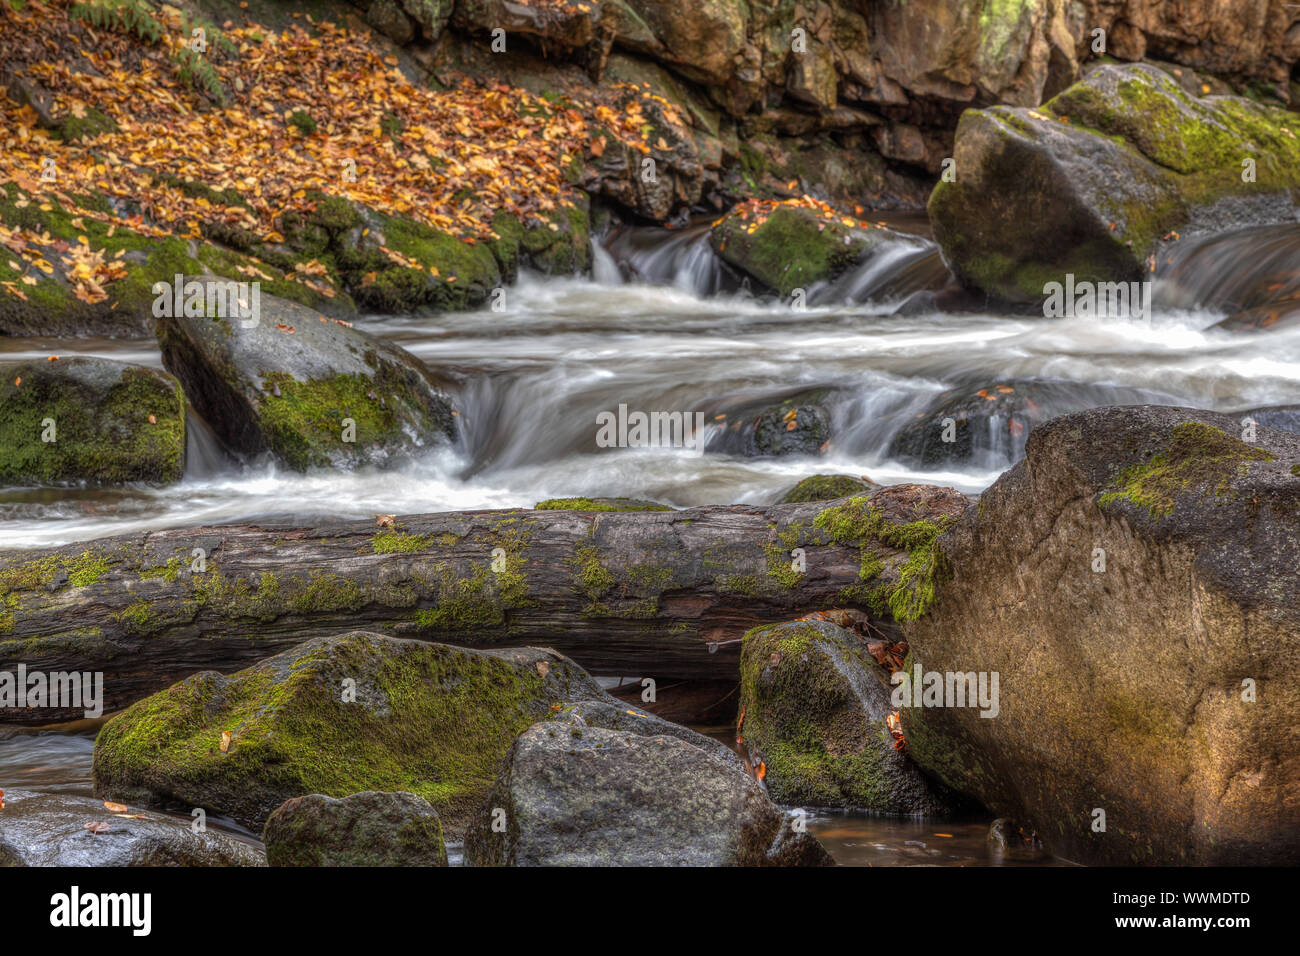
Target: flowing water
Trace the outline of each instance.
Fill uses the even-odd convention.
[[[237,463],[193,417],[185,480],[167,488],[0,490],[0,547],[34,547],[160,528],[275,517],[310,519],[528,506],[543,498],[572,495],[643,497],[678,506],[775,500],[798,479],[811,473],[858,473],[883,483],[919,481],[979,492],[1012,463],[1024,442],[1004,442],[976,460],[930,472],[890,457],[891,438],[953,385],[1039,378],[1061,383],[1072,407],[1150,401],[1229,411],[1300,402],[1300,328],[1236,334],[1211,328],[1231,311],[1253,302],[1279,269],[1295,272],[1300,261],[1300,228],[1293,225],[1184,245],[1187,251],[1160,266],[1156,303],[1153,319],[1058,319],[994,313],[937,311],[928,304],[947,277],[934,245],[921,236],[898,239],[835,283],[809,289],[806,311],[751,296],[710,250],[702,229],[615,231],[597,251],[592,279],[525,277],[506,293],[506,310],[361,320],[357,326],[396,342],[456,379],[461,441],[392,470],[290,472],[266,462]],[[617,410],[711,412],[759,398],[777,399],[808,388],[828,388],[834,439],[820,458],[743,458],[683,448],[598,448],[596,415]],[[0,339],[0,359],[82,354],[159,365],[160,355],[152,341]]]
[[[919,481],[979,492],[1013,461],[1024,441],[995,443],[991,453],[945,471],[924,471],[890,457],[891,439],[953,385],[1051,379],[1077,408],[1143,399],[1227,411],[1300,403],[1300,327],[1236,334],[1212,327],[1233,312],[1294,292],[1300,268],[1300,225],[1183,242],[1158,266],[1156,306],[1151,320],[1056,319],[995,313],[939,311],[933,304],[948,278],[934,245],[922,235],[893,242],[837,281],[809,289],[805,311],[750,296],[739,277],[712,255],[703,229],[615,231],[597,248],[592,279],[525,277],[507,292],[506,309],[425,317],[371,318],[357,326],[392,340],[454,378],[462,432],[459,444],[390,470],[290,472],[266,462],[239,462],[225,452],[204,424],[192,416],[185,479],[171,488],[0,489],[0,548],[35,547],[151,529],[276,517],[312,519],[526,506],[549,496],[642,496],[679,506],[775,500],[800,477],[815,473],[861,474],[883,483]],[[761,398],[777,399],[811,388],[828,389],[834,440],[821,458],[745,458],[682,448],[598,448],[596,415],[617,410],[708,412]],[[812,816],[808,825],[840,863],[856,865],[970,865],[987,863],[986,820],[939,823],[850,813]],[[89,795],[93,730],[0,733],[0,785]],[[159,351],[151,341],[0,339],[0,359],[83,354],[159,366]]]

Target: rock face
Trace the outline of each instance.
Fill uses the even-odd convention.
[[[409,791],[430,801],[449,827],[457,827],[490,787],[498,763],[518,732],[552,713],[551,706],[575,699],[602,699],[603,691],[581,668],[554,652],[535,648],[476,651],[355,631],[345,635],[311,640],[228,677],[206,670],[132,706],[107,723],[96,740],[94,767],[96,789],[107,797],[157,803],[169,800],[225,813],[251,829],[261,829],[270,814],[287,799],[306,794],[341,796],[365,790]]]
[[[1037,110],[1003,107],[966,112],[956,132],[955,180],[938,184],[928,204],[934,231],[948,263],[962,283],[1010,301],[1042,304],[1045,284],[1072,274],[1078,282],[1137,282],[1147,274],[1158,243],[1171,232],[1234,221],[1244,224],[1294,220],[1292,190],[1300,188],[1300,138],[1289,128],[1296,124],[1293,115],[1227,95],[1198,98],[1185,92],[1172,77],[1150,66],[1103,66]]]
[[[159,319],[158,336],[164,363],[181,381],[192,403],[231,449],[251,456],[268,451],[294,470],[381,462],[450,440],[455,433],[449,400],[440,383],[416,358],[397,348],[297,304],[262,295],[259,319],[188,317]]]
[[[711,753],[674,737],[641,735],[556,721],[531,726],[513,743],[480,818],[473,823],[466,839],[466,861],[473,865],[544,866],[756,866],[830,865],[830,857],[810,834],[793,830],[794,819],[773,805],[757,781]]]
[[[447,855],[439,815],[427,801],[412,793],[367,791],[336,799],[318,793],[289,799],[270,815],[262,834],[269,866],[447,866]]]
[[[999,673],[1000,708],[991,720],[972,707],[908,706],[900,711],[909,751],[917,762],[994,810],[1035,829],[1057,855],[1088,863],[1281,864],[1300,861],[1300,737],[1294,717],[1300,710],[1300,601],[1293,583],[1300,556],[1300,437],[1260,426],[1256,442],[1241,442],[1239,417],[1152,406],[1101,408],[1059,418],[1034,430],[1024,461],[1002,476],[935,546],[943,566],[930,613],[903,625],[912,658],[906,668],[942,674]]]
[[[181,480],[185,461],[185,398],[175,378],[158,370],[101,359],[79,358],[0,363],[0,484],[51,484],[73,482],[113,484],[135,481],[164,483]]]
[[[5,791],[0,821],[0,866],[265,866],[264,854],[253,846],[216,831],[193,833],[188,821],[160,815],[151,816],[129,808],[126,812],[135,819],[118,816],[99,800],[59,793],[44,793],[10,789]],[[96,825],[93,833],[86,824]]]
[[[957,800],[941,785],[931,784],[895,743],[886,720],[894,711],[883,671],[868,653],[864,641],[852,632],[829,621],[808,620],[757,628],[745,634],[741,664],[741,734],[753,764],[766,767],[765,784],[774,799],[784,804],[862,808],[884,813],[941,815],[954,810]]]

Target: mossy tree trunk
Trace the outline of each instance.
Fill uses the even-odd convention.
[[[885,544],[873,549],[870,563],[860,543],[828,532],[814,523],[830,502],[767,507],[725,506],[666,512],[496,511],[399,517],[391,528],[360,521],[313,527],[277,525],[208,527],[115,537],[43,551],[0,551],[0,671],[103,671],[105,711],[119,708],[204,668],[230,672],[312,637],[360,628],[474,647],[534,645],[555,648],[598,675],[733,679],[738,674],[739,638],[749,628],[822,608],[867,605],[862,569],[881,581],[896,580],[910,553]],[[907,501],[878,499],[887,521],[900,524],[959,514],[968,501],[951,489],[900,486],[913,491]],[[47,707],[4,712],[2,722],[39,724],[81,715]]]

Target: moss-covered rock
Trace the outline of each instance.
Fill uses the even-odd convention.
[[[807,292],[817,283],[833,278],[868,254],[875,246],[894,233],[850,218],[837,216],[828,208],[800,200],[776,203],[747,203],[739,205],[715,224],[711,237],[712,246],[719,256],[757,281],[765,291],[772,291],[784,297],[801,288]]]
[[[427,800],[414,794],[365,791],[337,799],[315,793],[287,800],[270,815],[262,833],[269,866],[445,866],[449,864],[439,816]]]
[[[1035,429],[1023,461],[1001,477],[934,547],[951,573],[938,579],[930,613],[902,625],[912,667],[944,674],[977,671],[999,674],[1001,707],[993,720],[970,708],[927,706],[902,709],[908,751],[919,764],[1040,836],[1057,855],[1089,864],[1293,864],[1300,860],[1300,808],[1288,797],[1300,788],[1300,745],[1294,716],[1300,712],[1300,599],[1294,586],[1300,539],[1300,437],[1262,426],[1245,433],[1239,417],[1157,406],[1099,408],[1057,418]]]
[[[411,792],[429,801],[449,828],[457,828],[491,788],[497,765],[517,734],[568,700],[602,697],[599,687],[581,668],[554,652],[535,648],[478,651],[355,631],[345,635],[314,639],[229,676],[204,671],[132,706],[106,723],[95,743],[94,774],[97,794],[154,805],[172,800],[228,815],[250,828],[261,829],[273,811],[291,797],[312,794],[340,797],[366,790]]]
[[[591,247],[589,207],[584,194],[582,200],[575,204],[544,215],[539,219],[532,217],[525,220],[506,212],[500,212],[493,218],[493,229],[500,237],[488,244],[506,280],[513,281],[522,265],[549,275],[568,275],[586,273],[591,267]]]
[[[182,382],[193,404],[231,449],[251,456],[267,451],[296,470],[333,465],[381,462],[451,440],[455,431],[450,402],[440,383],[419,361],[405,351],[299,305],[269,296],[260,296],[260,313],[254,320],[228,316],[160,318],[157,329],[164,363]]]
[[[71,357],[0,364],[0,484],[53,484],[66,483],[117,484],[136,481],[166,483],[181,480],[185,463],[185,398],[175,377],[154,369],[97,358]]]
[[[549,499],[539,502],[534,506],[538,510],[564,510],[620,512],[643,511],[673,511],[671,507],[652,501],[629,498],[596,498],[577,497]]]
[[[765,781],[773,799],[786,804],[864,808],[880,812],[937,815],[952,811],[958,803],[943,785],[930,783],[901,750],[897,750],[886,720],[893,711],[885,674],[867,652],[864,641],[852,632],[826,621],[808,620],[755,628],[746,634],[742,645],[740,706],[743,718],[739,731],[754,764],[765,766]]]
[[[844,475],[813,475],[800,481],[780,498],[778,503],[782,504],[829,500],[853,496],[861,496],[879,488],[878,484],[867,479]]]
[[[1165,72],[1143,65],[1101,67],[1037,110],[1003,107],[967,111],[957,126],[954,179],[937,184],[928,208],[945,259],[964,284],[1014,302],[1042,303],[1045,285],[1072,274],[1078,282],[1137,281],[1149,272],[1151,256],[1170,231],[1293,219],[1300,182],[1300,136],[1294,114],[1228,96],[1193,97]]]

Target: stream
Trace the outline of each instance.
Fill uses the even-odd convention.
[[[646,497],[676,506],[774,502],[798,479],[817,472],[863,475],[883,484],[920,481],[979,493],[1015,460],[1013,442],[950,470],[923,471],[889,456],[892,437],[955,384],[1037,378],[1059,381],[1083,407],[1146,400],[1228,412],[1300,402],[1300,327],[1245,334],[1210,328],[1231,313],[1252,305],[1262,283],[1300,261],[1300,225],[1185,242],[1158,267],[1153,320],[1054,319],[993,313],[948,313],[925,306],[947,277],[935,246],[922,234],[898,239],[837,281],[809,290],[806,310],[751,296],[712,252],[702,228],[616,230],[596,249],[592,278],[523,277],[506,291],[506,308],[426,317],[371,317],[356,326],[393,341],[454,378],[462,432],[457,447],[435,451],[393,470],[291,472],[266,461],[237,462],[192,413],[185,478],[171,487],[0,489],[0,548],[29,548],[181,526],[280,518],[302,521],[457,510],[526,507],[548,497],[577,495]],[[834,440],[821,458],[748,458],[681,448],[599,448],[595,416],[623,405],[646,411],[697,411],[814,388],[828,389]],[[836,812],[811,816],[809,826],[840,863],[856,865],[965,865],[986,863],[987,820],[943,823]],[[93,729],[62,732],[0,732],[0,787],[89,794]],[[0,338],[0,360],[87,354],[160,367],[160,355],[152,340]]]

